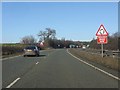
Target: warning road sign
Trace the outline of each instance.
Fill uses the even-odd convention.
[[[96,36],[108,36],[108,33],[103,25],[101,24],[96,34]]]
[[[107,39],[108,33],[103,25],[101,24],[96,34],[97,38],[97,43],[102,45],[101,46],[102,53],[101,54],[103,58],[103,44],[105,44],[109,41]]]

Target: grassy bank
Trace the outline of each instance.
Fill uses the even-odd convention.
[[[3,58],[14,56],[23,54],[23,50],[25,47],[31,45],[29,44],[25,44],[15,43],[11,43],[13,44],[7,43],[9,44],[0,44],[0,48],[1,46],[0,50],[0,52],[1,50],[0,55],[2,55],[2,59]],[[38,47],[42,50],[47,50],[52,48],[40,47]],[[36,43],[35,45],[37,45]]]
[[[22,44],[2,44],[2,51],[1,49],[2,53],[2,58],[8,57],[11,56],[19,55],[23,53],[23,49],[28,45]]]
[[[120,67],[119,66],[120,60],[116,59],[118,58],[107,57],[103,57],[103,59],[100,55],[88,53],[84,52],[86,51],[81,51],[78,49],[69,49],[70,52],[77,57],[80,58],[84,60],[84,59],[89,60],[96,63],[100,64],[109,68],[115,69],[120,71]]]

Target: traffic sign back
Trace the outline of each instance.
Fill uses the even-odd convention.
[[[101,25],[98,30],[96,34],[96,36],[108,36],[108,33],[103,25],[101,23]]]

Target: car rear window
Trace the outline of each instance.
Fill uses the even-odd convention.
[[[30,47],[26,47],[25,49],[36,49],[35,46],[28,46]]]

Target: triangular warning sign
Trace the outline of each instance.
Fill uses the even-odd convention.
[[[96,34],[96,36],[108,36],[108,33],[103,25],[101,23],[101,25],[98,30]]]

